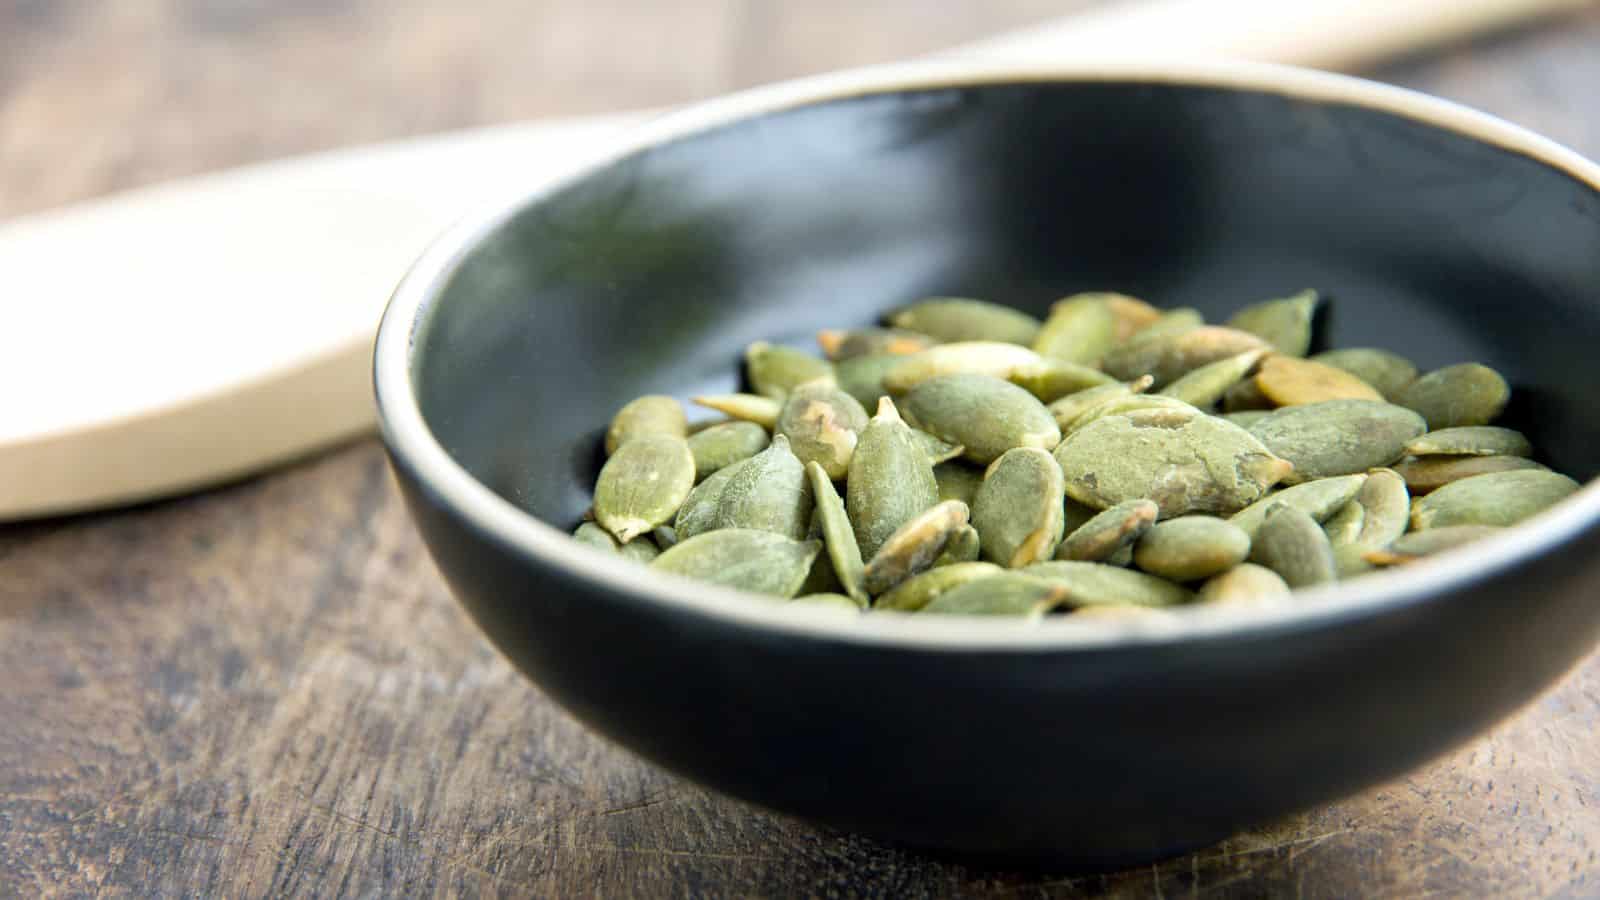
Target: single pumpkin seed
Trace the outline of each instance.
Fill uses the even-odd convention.
[[[620,556],[641,563],[647,564],[657,557],[661,551],[649,535],[641,535],[627,543],[620,546],[618,552]]]
[[[669,525],[661,525],[652,530],[651,536],[659,549],[663,550],[668,549],[677,543],[679,539],[675,529]]]
[[[1156,319],[1124,338],[1120,343],[1120,347],[1128,347],[1143,342],[1167,338],[1199,328],[1205,324],[1202,314],[1192,307],[1179,307],[1160,312]]]
[[[1293,464],[1294,472],[1285,480],[1290,484],[1332,476],[1351,474],[1389,465],[1402,458],[1405,444],[1427,430],[1422,417],[1406,408],[1380,401],[1353,399],[1341,399],[1282,408],[1254,424],[1249,431],[1275,454]]]
[[[961,584],[1005,571],[996,565],[985,562],[963,562],[934,568],[907,580],[876,599],[873,608],[878,609],[912,612],[920,610],[941,594]]]
[[[929,433],[918,428],[912,428],[911,431],[914,442],[922,449],[930,464],[936,466],[959,458],[966,451],[963,446],[945,441]]]
[[[754,393],[781,401],[786,394],[802,384],[819,379],[834,380],[833,369],[829,362],[796,349],[757,340],[746,348],[744,355],[747,377]]]
[[[1313,320],[1319,301],[1316,290],[1306,290],[1286,298],[1270,300],[1248,306],[1236,313],[1226,324],[1230,327],[1254,334],[1271,344],[1278,352],[1291,357],[1304,357],[1309,351],[1312,341]]]
[[[881,397],[877,411],[862,434],[848,469],[846,505],[863,559],[870,559],[897,528],[938,501],[938,491],[932,465],[889,399]]]
[[[970,341],[996,341],[1024,345],[1031,344],[1042,324],[1033,316],[1005,306],[975,299],[942,297],[926,299],[894,311],[886,318],[891,325],[924,334],[945,342]]]
[[[1404,479],[1392,469],[1381,468],[1371,471],[1354,500],[1364,510],[1361,529],[1354,542],[1369,547],[1386,546],[1405,533],[1409,523],[1411,500]]]
[[[788,439],[792,452],[803,463],[815,461],[821,465],[830,478],[837,480],[844,478],[861,432],[868,421],[868,414],[852,396],[838,389],[830,379],[809,382],[796,386],[788,395],[776,424],[776,431]]]
[[[883,383],[884,375],[907,358],[904,354],[878,353],[854,357],[840,362],[835,366],[835,377],[839,388],[852,396],[866,409],[876,409],[879,397],[890,394]]]
[[[1133,340],[1114,349],[1103,358],[1102,367],[1109,375],[1124,381],[1148,374],[1154,378],[1156,385],[1162,386],[1201,366],[1254,349],[1268,347],[1261,338],[1249,333],[1221,326],[1201,326],[1177,334],[1143,339],[1136,335]]]
[[[1511,456],[1431,456],[1418,458],[1408,458],[1394,465],[1393,469],[1402,476],[1411,494],[1415,496],[1423,496],[1444,486],[1461,480],[1488,474],[1513,471],[1548,471],[1547,467],[1527,458]]]
[[[1359,543],[1360,534],[1365,518],[1365,508],[1356,500],[1352,499],[1321,524],[1323,529],[1333,547]]]
[[[845,360],[867,355],[880,353],[901,355],[914,353],[935,345],[938,341],[930,336],[905,329],[895,328],[865,327],[845,330],[825,330],[817,332],[817,340],[827,357],[836,363]]]
[[[598,523],[624,544],[657,526],[672,520],[694,485],[695,463],[684,437],[662,434],[647,434],[626,440],[610,457],[600,471],[596,487],[594,505]]]
[[[615,555],[618,551],[618,546],[614,538],[604,529],[595,522],[581,522],[573,533],[573,538],[579,543]]]
[[[997,615],[1036,618],[1060,605],[1066,600],[1067,590],[1059,584],[1017,572],[1002,572],[963,583],[942,593],[923,607],[922,614]]]
[[[769,397],[743,393],[697,396],[691,399],[695,404],[721,412],[734,419],[753,422],[769,430],[774,427],[782,406],[778,400]]]
[[[1498,526],[1473,524],[1446,526],[1405,534],[1386,548],[1398,555],[1414,558],[1427,556],[1464,545],[1499,533],[1504,529]]]
[[[1579,484],[1567,476],[1548,471],[1529,470],[1491,473],[1460,480],[1444,486],[1417,500],[1411,507],[1411,528],[1416,531],[1443,526],[1471,524],[1505,526],[1513,525],[1548,508],[1578,490]]]
[[[1245,561],[1250,552],[1251,538],[1240,528],[1222,519],[1203,515],[1191,515],[1165,521],[1150,528],[1134,546],[1134,564],[1146,572],[1180,582],[1204,579],[1226,571]]]
[[[1279,504],[1295,507],[1306,513],[1318,522],[1326,521],[1356,497],[1369,476],[1364,473],[1316,480],[1285,488],[1269,495],[1231,516],[1229,521],[1253,538],[1268,510]]]
[[[1116,330],[1115,337],[1118,342],[1124,341],[1159,321],[1163,314],[1161,310],[1140,299],[1123,294],[1111,292],[1101,292],[1095,294],[1112,312],[1116,321]]]
[[[943,551],[933,564],[935,567],[977,561],[981,554],[981,543],[979,533],[969,524],[961,526],[951,533]]]
[[[882,594],[905,580],[930,568],[944,550],[952,534],[968,523],[969,511],[967,505],[959,501],[945,501],[934,505],[911,519],[890,535],[866,566],[862,582],[869,594]]]
[[[1063,431],[1064,438],[1100,418],[1127,414],[1139,410],[1176,410],[1185,416],[1199,414],[1199,409],[1181,400],[1159,394],[1138,394],[1108,399],[1080,413]]]
[[[1026,347],[1000,342],[971,341],[938,345],[907,357],[883,375],[883,385],[894,395],[903,394],[922,382],[941,376],[956,374],[985,375],[1007,380],[1018,368],[1042,366],[1044,362],[1036,353]]]
[[[983,479],[983,470],[972,465],[958,460],[952,460],[934,465],[934,470],[939,500],[959,500],[970,505]]]
[[[799,595],[790,601],[791,605],[797,604],[827,608],[836,608],[843,611],[858,612],[866,607],[856,600],[844,594],[829,592],[820,592]]]
[[[1247,430],[1273,411],[1263,409],[1261,410],[1242,410],[1234,412],[1222,413],[1219,417]]]
[[[1280,575],[1265,566],[1244,562],[1224,572],[1210,578],[1199,588],[1196,598],[1199,603],[1211,605],[1246,606],[1260,606],[1271,605],[1287,596],[1292,590]]]
[[[682,438],[687,435],[687,419],[682,405],[673,397],[664,395],[647,395],[635,399],[624,405],[611,420],[605,436],[605,451],[608,456],[627,440],[648,434],[662,434]]]
[[[770,436],[765,428],[753,422],[745,421],[733,421],[714,425],[688,437],[688,444],[694,459],[697,481],[702,481],[713,473],[731,464],[750,458],[768,447],[770,443]]]
[[[982,558],[1010,568],[1019,568],[1040,560],[1050,559],[1063,534],[1064,492],[1062,470],[1047,451],[1034,447],[1018,447],[1005,452],[988,469],[972,503],[972,526],[979,533]]]
[[[1055,360],[1045,360],[1036,364],[1024,364],[1013,369],[1008,377],[1011,382],[1027,390],[1044,403],[1049,403],[1064,397],[1087,389],[1120,383],[1108,375],[1088,366]]]
[[[1416,456],[1503,456],[1528,457],[1532,455],[1531,442],[1520,432],[1504,427],[1482,425],[1453,427],[1426,433],[1405,445],[1406,453]]]
[[[1376,348],[1362,348],[1358,347],[1327,351],[1310,357],[1314,361],[1339,368],[1355,376],[1379,391],[1388,402],[1397,402],[1400,395],[1418,376],[1418,368],[1407,359],[1389,351]]]
[[[718,499],[713,527],[719,529],[753,529],[769,531],[800,541],[806,537],[813,509],[812,491],[801,462],[791,450],[786,436],[777,435],[767,449],[739,465],[738,471],[724,486]]]
[[[1072,432],[1053,453],[1066,476],[1066,492],[1076,501],[1099,508],[1107,508],[1128,500],[1147,498],[1157,503],[1164,519],[1190,512],[1229,514],[1254,503],[1292,470],[1288,463],[1274,455],[1247,431],[1215,417],[1181,410],[1151,409],[1104,417]]]
[[[1240,381],[1225,391],[1221,400],[1221,407],[1224,412],[1231,413],[1274,409],[1274,404],[1262,391],[1256,377],[1250,377]]]
[[[1152,607],[1163,607],[1183,604],[1193,600],[1193,593],[1186,588],[1162,578],[1104,563],[1053,560],[1033,564],[1020,571],[1026,574],[1047,579],[1065,587],[1068,592],[1067,605],[1074,607],[1110,605],[1128,605]]]
[[[1053,304],[1045,321],[1032,343],[1032,349],[1047,359],[1086,366],[1094,365],[1118,340],[1118,315],[1105,300],[1104,295],[1091,293],[1070,296]]]
[[[1318,523],[1304,511],[1293,506],[1279,504],[1270,508],[1252,540],[1249,560],[1275,571],[1294,589],[1335,580],[1336,572],[1332,547]]]
[[[651,561],[653,568],[725,587],[788,598],[799,592],[821,547],[817,541],[798,541],[770,531],[738,528],[729,528],[704,533],[683,540]]]
[[[1174,398],[1198,407],[1209,407],[1220,401],[1227,390],[1247,377],[1269,351],[1260,347],[1201,366],[1182,376],[1160,391],[1160,395]]]
[[[1010,449],[1019,447],[1052,448],[1061,440],[1060,430],[1048,409],[1027,391],[1000,379],[982,375],[957,374],[936,377],[920,383],[906,395],[903,401],[907,417],[917,426],[940,438],[963,446],[965,458],[981,464],[988,464]]]
[[[806,474],[813,492],[816,519],[826,555],[841,586],[849,596],[864,600],[868,595],[863,585],[864,565],[851,523],[844,505],[831,479],[818,463],[806,463]]]
[[[1284,356],[1275,356],[1266,360],[1255,378],[1256,384],[1269,401],[1278,406],[1300,405],[1340,399],[1357,399],[1383,402],[1381,393],[1355,376],[1339,368],[1315,361]]]
[[[1071,532],[1060,543],[1054,555],[1054,559],[1098,562],[1107,560],[1121,550],[1131,546],[1146,532],[1157,519],[1159,508],[1154,502],[1142,499],[1123,501],[1097,514]]]
[[[1061,398],[1049,404],[1048,409],[1064,433],[1076,418],[1088,410],[1110,400],[1144,393],[1154,381],[1148,375],[1127,383],[1119,382],[1087,389]]]
[[[750,464],[748,459],[730,465],[718,470],[694,487],[682,503],[673,522],[673,529],[680,541],[711,530],[717,526],[718,505],[724,488],[741,467]]]
[[[1430,430],[1439,430],[1452,427],[1484,425],[1494,420],[1505,409],[1511,391],[1504,378],[1492,369],[1477,363],[1467,363],[1441,368],[1422,376],[1408,386],[1401,394],[1399,403],[1417,412],[1425,419]]]
[[[1358,576],[1372,571],[1377,567],[1372,560],[1374,553],[1388,551],[1376,551],[1370,546],[1359,544],[1332,545],[1335,575],[1337,579],[1342,580]]]

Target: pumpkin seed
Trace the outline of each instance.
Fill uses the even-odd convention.
[[[782,405],[775,399],[754,394],[736,393],[721,395],[706,395],[693,397],[691,401],[697,405],[712,409],[738,420],[753,422],[768,430],[774,428]]]
[[[1422,496],[1451,483],[1487,474],[1522,470],[1531,471],[1549,471],[1545,466],[1524,457],[1504,456],[1431,456],[1419,458],[1408,458],[1394,465],[1393,469],[1402,476],[1412,496]]]
[[[1400,556],[1419,558],[1461,546],[1503,532],[1503,527],[1487,525],[1455,525],[1429,529],[1404,535],[1388,546],[1388,550]]]
[[[866,409],[876,409],[879,397],[890,394],[882,382],[887,372],[905,360],[906,355],[886,353],[879,353],[854,357],[840,362],[835,366],[835,377],[839,388],[853,397]]]
[[[1019,447],[1006,452],[989,467],[975,496],[972,507],[972,526],[979,534],[982,557],[1009,568],[1019,568],[1034,562],[1051,558],[1062,536],[1064,495],[1061,469],[1047,451],[1033,447]]]
[[[790,347],[758,341],[748,345],[744,354],[747,376],[754,393],[780,401],[790,391],[802,384],[819,379],[834,380],[833,369],[829,362]]]
[[[671,520],[694,486],[695,463],[684,437],[662,434],[645,434],[628,440],[617,448],[601,469],[596,487],[594,504],[597,521],[621,543],[625,544],[655,527]]]
[[[1088,410],[1110,400],[1144,393],[1154,381],[1148,375],[1130,382],[1110,384],[1086,389],[1063,397],[1049,404],[1048,409],[1064,433],[1076,418]]]
[[[1047,359],[1086,366],[1094,365],[1118,340],[1118,314],[1106,301],[1103,294],[1076,294],[1056,302],[1032,343],[1032,349]]]
[[[960,500],[970,506],[977,491],[983,480],[983,470],[964,462],[953,460],[934,465],[934,470],[939,500]]]
[[[1528,439],[1520,432],[1507,428],[1483,425],[1447,428],[1426,433],[1405,445],[1406,452],[1415,456],[1441,455],[1446,456],[1503,456],[1528,457],[1532,455],[1532,446]]]
[[[1330,542],[1335,548],[1345,545],[1359,543],[1359,536],[1365,520],[1365,508],[1357,501],[1353,499],[1341,507],[1321,525]]]
[[[1417,412],[1425,419],[1430,430],[1439,430],[1451,427],[1485,425],[1499,416],[1508,402],[1510,390],[1504,378],[1492,369],[1477,363],[1466,363],[1438,369],[1418,378],[1401,393],[1399,403]]]
[[[1054,360],[1046,360],[1037,364],[1024,364],[1013,369],[1007,380],[1027,390],[1044,403],[1049,403],[1064,397],[1087,389],[1120,383],[1104,373],[1087,366]]]
[[[640,536],[619,547],[617,552],[623,557],[637,562],[647,564],[659,555],[660,550],[648,534]]]
[[[892,312],[886,319],[892,325],[924,334],[945,342],[970,341],[996,341],[1024,345],[1031,345],[1042,324],[1035,317],[1011,308],[980,300],[944,297],[926,299]]]
[[[1257,335],[1270,344],[1279,352],[1290,357],[1305,357],[1311,345],[1313,320],[1319,301],[1317,291],[1306,290],[1289,297],[1266,301],[1246,307],[1235,314],[1226,324],[1230,327]]]
[[[827,557],[841,586],[848,595],[864,601],[868,595],[863,583],[864,565],[845,506],[826,471],[816,462],[806,464],[806,472],[814,497],[816,516]]]
[[[1376,348],[1347,348],[1323,352],[1309,358],[1314,361],[1339,368],[1355,376],[1378,391],[1388,402],[1397,402],[1400,395],[1418,376],[1418,368],[1407,359],[1389,351]]]
[[[957,374],[936,377],[918,384],[903,400],[907,417],[917,426],[940,438],[964,446],[964,458],[987,465],[1009,449],[1020,447],[1052,448],[1061,440],[1060,430],[1047,408],[1028,392],[1006,381],[982,375]]]
[[[958,527],[951,533],[940,556],[933,563],[934,567],[977,561],[981,554],[981,545],[979,533],[969,524]]]
[[[1113,313],[1116,324],[1115,340],[1119,342],[1127,340],[1135,334],[1160,320],[1162,316],[1161,310],[1142,300],[1128,295],[1111,292],[1098,292],[1094,294],[1078,294],[1074,297],[1096,296]]]
[[[729,528],[704,533],[684,540],[655,558],[650,565],[656,569],[735,589],[790,598],[798,592],[820,550],[820,543],[815,541],[798,541],[770,531],[736,528]]]
[[[867,355],[880,353],[901,355],[914,353],[935,345],[938,341],[927,335],[905,329],[891,328],[864,327],[848,330],[825,330],[817,332],[817,340],[827,357],[836,363],[845,360]]]
[[[911,433],[914,441],[922,450],[930,463],[935,466],[958,458],[966,451],[963,446],[945,441],[927,432],[917,428],[912,428]]]
[[[1164,519],[1190,512],[1225,514],[1236,512],[1254,502],[1291,471],[1291,467],[1243,429],[1215,417],[1179,410],[1151,409],[1104,417],[1076,430],[1062,442],[1053,455],[1065,474],[1065,490],[1075,501],[1105,509],[1130,499],[1150,499],[1157,503]]]
[[[801,462],[791,451],[787,437],[778,434],[767,449],[739,465],[737,472],[724,486],[718,498],[713,527],[717,529],[751,529],[769,531],[800,541],[806,537],[813,509],[812,491]]]
[[[1125,347],[1147,341],[1166,338],[1193,330],[1204,325],[1204,318],[1198,310],[1190,307],[1180,307],[1161,312],[1156,319],[1123,339],[1120,345]]]
[[[906,579],[930,568],[944,550],[952,534],[968,522],[969,512],[967,505],[959,501],[944,501],[933,506],[914,517],[889,536],[865,568],[863,583],[869,595],[883,593]]]
[[[747,421],[734,421],[715,425],[691,435],[687,442],[695,462],[695,473],[697,481],[702,481],[713,473],[731,464],[750,458],[768,447],[770,443],[770,437],[766,429],[755,423]]]
[[[1276,406],[1301,405],[1339,399],[1358,399],[1382,402],[1384,398],[1378,391],[1342,369],[1314,361],[1283,356],[1275,356],[1265,361],[1254,380],[1263,395]]]
[[[748,465],[749,461],[745,460],[730,465],[718,470],[692,489],[679,508],[673,523],[673,529],[680,541],[711,530],[716,527],[718,506],[723,491],[727,484],[742,466]]]
[[[1198,367],[1179,378],[1160,391],[1160,395],[1174,398],[1198,407],[1208,407],[1218,402],[1229,389],[1248,376],[1267,354],[1268,350],[1257,348]]]
[[[1305,512],[1318,522],[1325,521],[1355,498],[1369,476],[1364,473],[1320,479],[1289,487],[1271,494],[1231,516],[1229,521],[1250,536],[1254,536],[1269,509],[1277,505],[1289,505]]]
[[[1115,555],[1118,551],[1129,547],[1143,535],[1156,520],[1160,509],[1154,502],[1142,499],[1124,501],[1098,513],[1067,535],[1057,548],[1054,557],[1059,560],[1104,561]]]
[[[1417,500],[1411,507],[1411,527],[1415,531],[1453,525],[1486,525],[1507,526],[1515,524],[1550,507],[1578,490],[1579,484],[1569,477],[1548,471],[1528,470],[1485,474],[1457,481],[1442,487]]]
[[[1303,510],[1280,503],[1268,510],[1252,541],[1249,560],[1275,571],[1292,588],[1305,587],[1334,580],[1336,573],[1332,547],[1318,523]]]
[[[1167,384],[1200,366],[1250,350],[1268,347],[1262,339],[1250,333],[1220,326],[1201,326],[1176,334],[1142,340],[1139,336],[1107,353],[1102,362],[1103,371],[1118,379],[1126,381],[1147,374],[1152,376],[1158,386]]]
[[[1251,549],[1251,538],[1240,528],[1222,519],[1204,515],[1191,515],[1165,521],[1150,528],[1134,546],[1134,564],[1146,572],[1180,582],[1204,579],[1224,572],[1245,561]]]
[[[894,531],[918,514],[938,502],[938,491],[931,464],[890,400],[881,397],[877,412],[863,432],[848,469],[846,505],[863,559],[870,559]]]
[[[609,533],[593,522],[582,522],[573,533],[573,537],[578,543],[613,554],[618,553],[618,545]]]
[[[1385,553],[1389,551],[1376,551],[1367,545],[1357,544],[1344,544],[1340,545],[1332,545],[1335,574],[1337,579],[1346,579],[1367,573],[1377,568],[1372,559],[1375,553]]]
[[[1281,408],[1254,424],[1249,431],[1275,454],[1293,464],[1295,471],[1285,480],[1291,484],[1325,477],[1363,472],[1372,468],[1387,466],[1402,458],[1405,443],[1425,432],[1426,426],[1422,417],[1406,408],[1380,401],[1353,399],[1341,399]]]
[[[1274,604],[1289,594],[1291,589],[1281,576],[1266,567],[1251,563],[1244,562],[1207,580],[1198,590],[1196,599],[1199,603],[1211,605],[1250,606],[1262,606]]]
[[[635,399],[624,405],[611,420],[606,433],[604,445],[606,454],[611,455],[623,443],[630,439],[648,434],[662,434],[682,438],[687,435],[687,421],[683,407],[675,398],[663,395],[647,395]]]
[[[1065,602],[1067,592],[1065,588],[1050,581],[1016,572],[1002,572],[965,582],[940,594],[922,608],[923,614],[1000,615],[1036,618]]]
[[[776,424],[776,431],[788,439],[792,452],[803,463],[815,461],[835,480],[844,478],[861,432],[867,424],[868,414],[852,396],[836,388],[830,379],[808,382],[797,386],[789,393]]]
[[[1065,587],[1068,593],[1066,604],[1075,607],[1109,605],[1126,605],[1161,607],[1185,604],[1193,599],[1193,593],[1184,587],[1155,576],[1103,563],[1055,560],[1037,563],[1022,569],[1022,573],[1046,579]]]
[[[1138,394],[1129,396],[1108,399],[1080,413],[1063,431],[1064,436],[1068,436],[1096,420],[1108,416],[1125,415],[1131,412],[1141,410],[1177,410],[1184,416],[1199,414],[1200,410],[1181,400],[1160,394]]]
[[[664,550],[669,548],[677,543],[679,538],[673,527],[669,525],[662,525],[652,530],[651,536],[659,549]]]
[[[1411,500],[1404,479],[1395,471],[1388,469],[1375,469],[1370,473],[1354,500],[1363,510],[1361,529],[1354,542],[1365,546],[1376,547],[1388,545],[1405,533],[1409,522]]]
[[[964,562],[934,568],[908,579],[881,596],[874,603],[875,609],[911,612],[920,610],[941,594],[964,583],[1006,571],[993,564],[984,562]]]
[[[1018,368],[1043,365],[1044,360],[1027,347],[1000,342],[971,341],[938,345],[918,353],[903,357],[900,363],[887,371],[883,377],[883,385],[894,395],[903,394],[923,382],[936,377],[957,374],[985,375],[1007,380]]]

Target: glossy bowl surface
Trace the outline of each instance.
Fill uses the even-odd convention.
[[[611,413],[634,395],[734,389],[741,348],[759,338],[809,347],[818,328],[869,322],[888,308],[930,294],[980,296],[1038,312],[1063,294],[1116,289],[1220,319],[1243,304],[1313,286],[1331,297],[1327,345],[1390,347],[1429,367],[1476,359],[1507,373],[1516,391],[1508,422],[1526,430],[1551,466],[1585,480],[1599,472],[1600,170],[1569,152],[1501,121],[1412,93],[1337,76],[1243,64],[1094,64],[1015,68],[961,62],[890,67],[796,82],[716,101],[658,121],[606,156],[461,223],[420,261],[392,300],[377,341],[375,372],[384,436],[407,499],[441,571],[489,638],[545,691],[593,728],[653,762],[732,796],[826,825],[921,847],[1016,860],[1111,866],[1169,854],[1397,775],[1481,731],[1547,686],[1592,647],[1600,627],[1600,489],[1592,486],[1535,520],[1447,559],[1310,592],[1282,611],[1183,610],[1172,626],[971,621],[791,608],[650,572],[569,541],[601,461],[600,436]]]

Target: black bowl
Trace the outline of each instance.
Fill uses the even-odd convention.
[[[1002,858],[1100,865],[1137,862],[1192,847],[1399,774],[1481,731],[1544,689],[1585,653],[1600,631],[1600,489],[1591,487],[1522,527],[1442,560],[1307,593],[1286,610],[1184,610],[1170,627],[997,622],[791,608],[655,573],[569,541],[600,464],[599,434],[614,409],[638,394],[733,389],[744,344],[763,337],[807,345],[818,327],[871,322],[885,309],[931,293],[985,297],[1038,312],[1067,292],[1110,288],[1221,317],[1242,304],[1312,286],[1333,298],[1327,342],[1395,348],[1425,367],[1476,359],[1509,374],[1518,397],[1511,415],[1556,468],[1585,480],[1599,471],[1600,168],[1502,121],[1397,89],[1297,70],[1241,65],[1003,67],[954,63],[884,68],[755,91],[663,119],[596,163],[465,223],[431,249],[396,293],[377,340],[376,381],[385,438],[413,513],[442,572],[489,638],[544,690],[592,728],[661,766],[740,799],[820,823],[915,846]]]

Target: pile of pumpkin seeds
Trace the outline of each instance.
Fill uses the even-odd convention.
[[[1286,602],[1294,590],[1415,561],[1510,527],[1576,491],[1578,483],[1534,461],[1525,436],[1494,424],[1511,393],[1501,374],[1474,362],[1422,373],[1404,357],[1380,348],[1350,348],[1309,355],[1320,297],[1309,291],[1248,306],[1219,326],[1189,308],[1162,310],[1120,293],[1083,293],[1055,302],[1045,320],[991,302],[935,297],[895,310],[882,326],[819,333],[822,356],[760,341],[746,348],[744,363],[750,392],[693,398],[725,418],[692,426],[676,398],[643,396],[615,413],[592,507],[575,538],[657,569],[776,598],[856,610],[1032,616],[1061,611],[1084,617],[1156,616],[1183,604],[1265,605]]]

